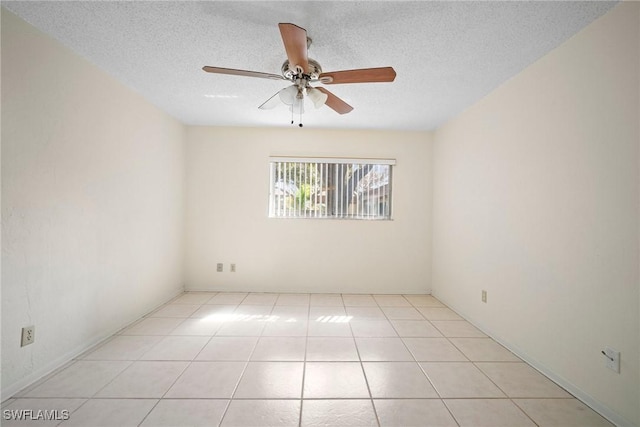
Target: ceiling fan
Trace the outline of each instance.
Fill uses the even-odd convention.
[[[326,105],[341,115],[353,111],[353,107],[324,88],[310,85],[317,82],[325,85],[354,83],[393,82],[397,74],[392,67],[386,67],[324,72],[318,62],[308,57],[308,51],[311,41],[305,29],[290,23],[278,24],[288,59],[282,65],[282,75],[209,66],[204,66],[203,70],[210,73],[233,75],[290,81],[292,85],[285,88],[276,93],[258,108],[263,109],[269,109],[275,107],[280,101],[289,106],[292,112],[299,112],[302,116],[304,96],[306,94],[316,108]]]

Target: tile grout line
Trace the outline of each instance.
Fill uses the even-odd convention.
[[[154,406],[145,416],[143,420],[140,424],[148,417],[155,407],[159,404],[160,400],[164,399],[166,395],[169,391],[192,365],[197,357],[216,334],[219,328],[219,326],[209,339],[205,345],[198,353],[187,365],[163,394],[162,396]],[[193,317],[186,317],[184,321],[179,324],[164,336],[165,337],[171,336],[170,334],[188,319],[190,319]],[[223,417],[226,412],[232,399],[228,399],[227,405],[225,406],[225,410],[223,413]],[[200,308],[201,307],[207,304],[200,304]],[[214,294],[207,302],[215,296]],[[220,422],[222,422],[222,418],[221,416]],[[220,293],[216,293],[217,296]],[[193,312],[195,313],[198,309]]]
[[[164,398],[169,391],[192,365],[193,362],[196,358],[202,351],[211,340],[213,338],[213,334],[202,348],[198,352],[188,364],[184,368],[162,395],[153,406],[137,426],[141,426],[147,418]],[[166,334],[164,338],[171,336],[170,334],[189,319],[192,317],[187,317],[173,329]],[[143,355],[147,353],[157,346],[163,339],[161,339],[148,350]],[[199,308],[194,311],[191,315],[196,312]],[[200,309],[203,305],[205,304],[200,304]],[[185,292],[183,295],[187,294]]]
[[[428,374],[424,369],[413,353],[408,347],[403,338],[398,334],[402,343],[414,359],[418,367],[432,387],[436,393],[438,397],[438,399],[445,408],[451,417],[452,420],[456,423],[458,427],[460,426],[460,424],[454,415],[446,404],[442,396],[431,379]],[[424,319],[424,320],[428,322],[435,327],[429,320],[424,313],[416,308],[411,301],[407,299],[407,301],[411,304],[413,308],[417,310]],[[393,324],[389,318],[390,323],[396,332],[398,332]],[[463,354],[465,357],[467,356]]]
[[[474,398],[458,398],[464,400],[482,400],[486,399],[505,400],[509,401],[530,420],[532,421],[534,425],[538,426],[538,424],[525,412],[520,408],[506,392],[477,366],[476,361],[474,361],[461,350],[452,340],[452,338],[462,338],[491,339],[491,337],[454,337],[448,336],[434,324],[434,327],[436,327],[447,341],[455,348],[480,372],[505,395],[505,398],[501,397],[487,398],[478,397]],[[457,419],[451,411],[444,398],[441,398],[441,400],[454,420],[459,424]],[[466,320],[454,312],[458,316],[462,319],[447,319],[450,320],[457,320],[466,321]],[[423,368],[423,371],[428,378],[428,375]],[[424,313],[419,312],[426,318]],[[446,318],[441,320],[447,320]]]
[[[218,425],[221,426],[226,416],[240,384],[246,372],[252,357],[257,347],[265,327],[264,325],[249,355],[242,371],[238,378],[224,411],[221,417]],[[238,309],[251,293],[247,293],[243,299],[239,303],[234,310],[234,312]],[[275,306],[275,302],[271,309],[269,313],[272,313]]]
[[[442,404],[446,409],[449,414],[459,427],[460,423],[453,413],[450,408],[446,403],[445,399],[441,395],[436,388],[428,374],[420,364],[419,365],[421,369],[427,377],[440,397],[440,400]],[[430,321],[429,321],[424,313],[421,310],[420,312],[425,318],[427,320],[438,330],[447,341],[457,349],[450,339]],[[469,361],[470,361],[466,354],[459,350],[462,355]]]
[[[302,421],[304,405],[304,392],[306,373],[306,368],[308,348],[309,336],[310,317],[311,309],[311,295],[309,295],[309,302],[307,308],[306,330],[305,339],[305,349],[303,361],[303,372],[301,390],[300,408],[298,420],[298,426],[302,427]]]
[[[374,400],[371,390],[362,359],[360,354],[360,350],[358,347],[355,335],[351,327],[353,337],[361,367],[365,380],[369,394],[371,403],[378,427],[382,426],[381,424],[376,406]],[[373,294],[371,296],[378,307],[378,309],[382,311],[386,319],[386,315],[379,305]]]
[[[532,422],[535,426],[540,427],[540,426],[528,413],[524,411],[524,409],[519,406],[514,400],[513,398],[509,398],[509,401],[523,414]]]
[[[444,337],[459,351],[471,362],[473,366],[477,369],[492,383],[506,396],[508,400],[514,404],[519,410],[537,426],[538,424],[533,421],[524,411],[515,404],[509,395],[492,380],[481,370],[477,366],[475,362],[468,356],[453,342],[451,338],[467,338],[465,337]],[[455,418],[449,407],[443,399],[444,405],[451,414]],[[474,337],[477,339],[479,338],[484,339],[483,337]],[[497,399],[503,399],[502,397]],[[480,397],[476,399],[481,399]]]

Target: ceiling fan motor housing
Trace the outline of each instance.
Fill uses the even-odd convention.
[[[283,76],[288,80],[293,81],[297,78],[302,77],[310,81],[313,80],[317,80],[322,73],[321,65],[314,59],[308,58],[309,69],[307,73],[301,72],[301,69],[291,69],[289,59],[285,60],[281,68]]]

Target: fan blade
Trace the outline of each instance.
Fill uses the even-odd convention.
[[[374,68],[350,70],[330,72],[320,74],[319,79],[321,83],[326,84],[364,83],[381,82],[390,82],[394,81],[396,74],[395,70],[391,67],[382,67],[380,68]]]
[[[290,67],[294,72],[296,66],[301,67],[306,74],[309,69],[307,50],[307,35],[306,30],[291,23],[281,23],[278,24],[289,62]]]
[[[265,110],[268,109],[272,109],[281,103],[280,99],[276,96],[280,94],[277,92],[266,101],[257,108]]]
[[[327,90],[321,87],[317,87],[316,89],[322,92],[328,96],[327,100],[324,104],[331,108],[335,111],[340,114],[344,114],[348,113],[353,110],[353,107],[348,104]]]
[[[275,74],[266,73],[251,71],[241,70],[225,68],[218,67],[204,66],[203,70],[207,72],[212,73],[243,76],[263,78],[277,80],[284,80],[283,76]]]

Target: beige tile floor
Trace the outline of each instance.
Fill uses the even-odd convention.
[[[607,426],[611,424],[431,296],[226,293],[191,292],[183,294],[76,359],[63,368],[3,403],[3,410],[68,410],[69,420],[19,422],[3,420],[3,426],[201,426],[461,426],[481,427],[556,426]]]

